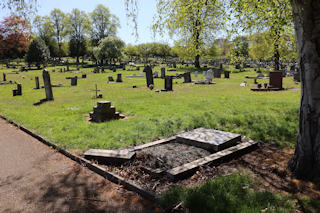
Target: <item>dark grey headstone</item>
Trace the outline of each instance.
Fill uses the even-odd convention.
[[[35,86],[36,84],[35,89],[40,89],[39,78],[37,75],[35,78]]]
[[[154,82],[153,77],[152,70],[150,66],[146,66],[143,72],[147,73],[146,74],[146,79],[147,87],[148,87],[152,84],[153,86]]]
[[[165,68],[163,66],[161,69],[161,78],[164,79],[166,75]]]
[[[3,80],[5,83],[6,79],[6,73],[3,73]]]
[[[46,100],[54,100],[53,96],[52,87],[51,83],[50,76],[49,72],[47,70],[43,70],[43,79],[44,85],[46,96]]]
[[[71,86],[77,86],[77,77],[73,77],[72,79],[71,77]]]
[[[172,76],[166,76],[165,79],[165,86],[164,90],[167,91],[172,91],[173,90],[172,86],[172,82],[173,80]]]
[[[183,74],[184,79],[184,83],[191,83],[192,82],[191,77],[191,73],[189,72],[187,72]]]
[[[118,72],[116,82],[123,82],[122,79],[122,75],[123,74],[119,73]]]

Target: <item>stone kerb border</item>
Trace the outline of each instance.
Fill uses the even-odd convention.
[[[1,115],[0,114],[0,118],[11,124],[44,144],[53,148],[62,154],[76,162],[107,179],[112,182],[118,184],[123,185],[126,189],[134,192],[149,200],[154,202],[158,200],[155,194],[151,192],[145,190],[141,187],[113,173],[109,172],[105,169],[96,164],[90,162],[90,161],[83,158],[79,156],[73,154],[64,149],[49,141],[45,139],[41,136],[29,130],[23,126],[18,124],[11,120]]]

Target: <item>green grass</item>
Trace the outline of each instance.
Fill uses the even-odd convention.
[[[145,83],[145,78],[125,78],[126,75],[139,73],[139,71],[122,71],[124,83],[118,84],[107,84],[108,75],[116,78],[116,74],[107,69],[105,74],[91,74],[92,68],[86,68],[77,73],[51,73],[52,84],[70,84],[66,77],[77,75],[81,78],[81,73],[88,73],[87,79],[79,79],[77,87],[67,87],[53,88],[54,102],[48,102],[39,106],[32,105],[45,97],[44,90],[31,90],[34,86],[34,77],[39,76],[42,85],[41,70],[25,72],[18,75],[12,74],[7,74],[7,79],[23,83],[23,96],[17,97],[12,97],[12,90],[16,85],[0,85],[0,114],[5,116],[45,137],[51,141],[67,149],[83,151],[90,148],[118,148],[166,137],[173,135],[181,131],[200,127],[213,128],[242,134],[253,139],[268,143],[276,143],[282,146],[293,146],[296,140],[298,121],[298,115],[300,92],[292,90],[277,92],[252,92],[249,87],[242,88],[238,85],[245,80],[244,75],[256,75],[252,69],[248,69],[244,72],[232,73],[230,79],[214,79],[217,85],[203,85],[183,84],[183,79],[174,79],[173,92],[163,93],[157,93],[146,88]],[[131,118],[127,120],[113,121],[98,124],[88,122],[86,118],[98,100],[93,98],[94,92],[89,90],[94,88],[95,83],[104,95],[103,100],[110,100],[117,110]],[[290,88],[299,88],[299,85],[294,84],[292,78],[285,78],[283,87]],[[161,79],[155,79],[155,89],[163,89],[165,82]],[[14,70],[0,66],[0,81],[3,71],[7,73]],[[204,79],[200,71],[197,79],[192,75],[193,80]],[[178,72],[166,72],[173,75],[184,70],[180,67]],[[49,68],[58,71],[61,67]],[[253,88],[253,80],[248,81]],[[134,89],[131,86],[136,84],[138,88]],[[159,67],[153,69],[160,71]]]
[[[296,205],[295,200],[291,197],[279,194],[271,193],[271,192],[254,189],[259,183],[247,174],[243,173],[237,173],[227,176],[222,176],[214,180],[211,180],[200,186],[192,188],[180,187],[172,189],[163,194],[158,203],[165,209],[169,209],[181,202],[184,208],[189,210],[189,212],[203,213],[210,212],[250,212],[254,213],[259,212],[279,212],[295,212]]]

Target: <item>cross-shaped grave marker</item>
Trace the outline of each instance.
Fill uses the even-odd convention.
[[[98,96],[98,92],[101,91],[97,88],[97,84],[95,84],[95,89],[89,90],[91,91],[95,91],[96,93],[95,98],[99,98],[100,98],[100,94],[99,97]],[[102,98],[102,97],[101,96],[101,98]]]

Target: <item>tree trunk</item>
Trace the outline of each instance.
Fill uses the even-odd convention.
[[[293,7],[297,45],[299,55],[299,59],[301,80],[301,97],[300,108],[299,129],[296,147],[294,155],[289,162],[289,167],[293,172],[296,177],[310,179],[320,177],[320,1],[316,0],[292,0],[292,7]]]
[[[200,68],[200,55],[196,55],[195,58],[195,66],[196,68]]]

